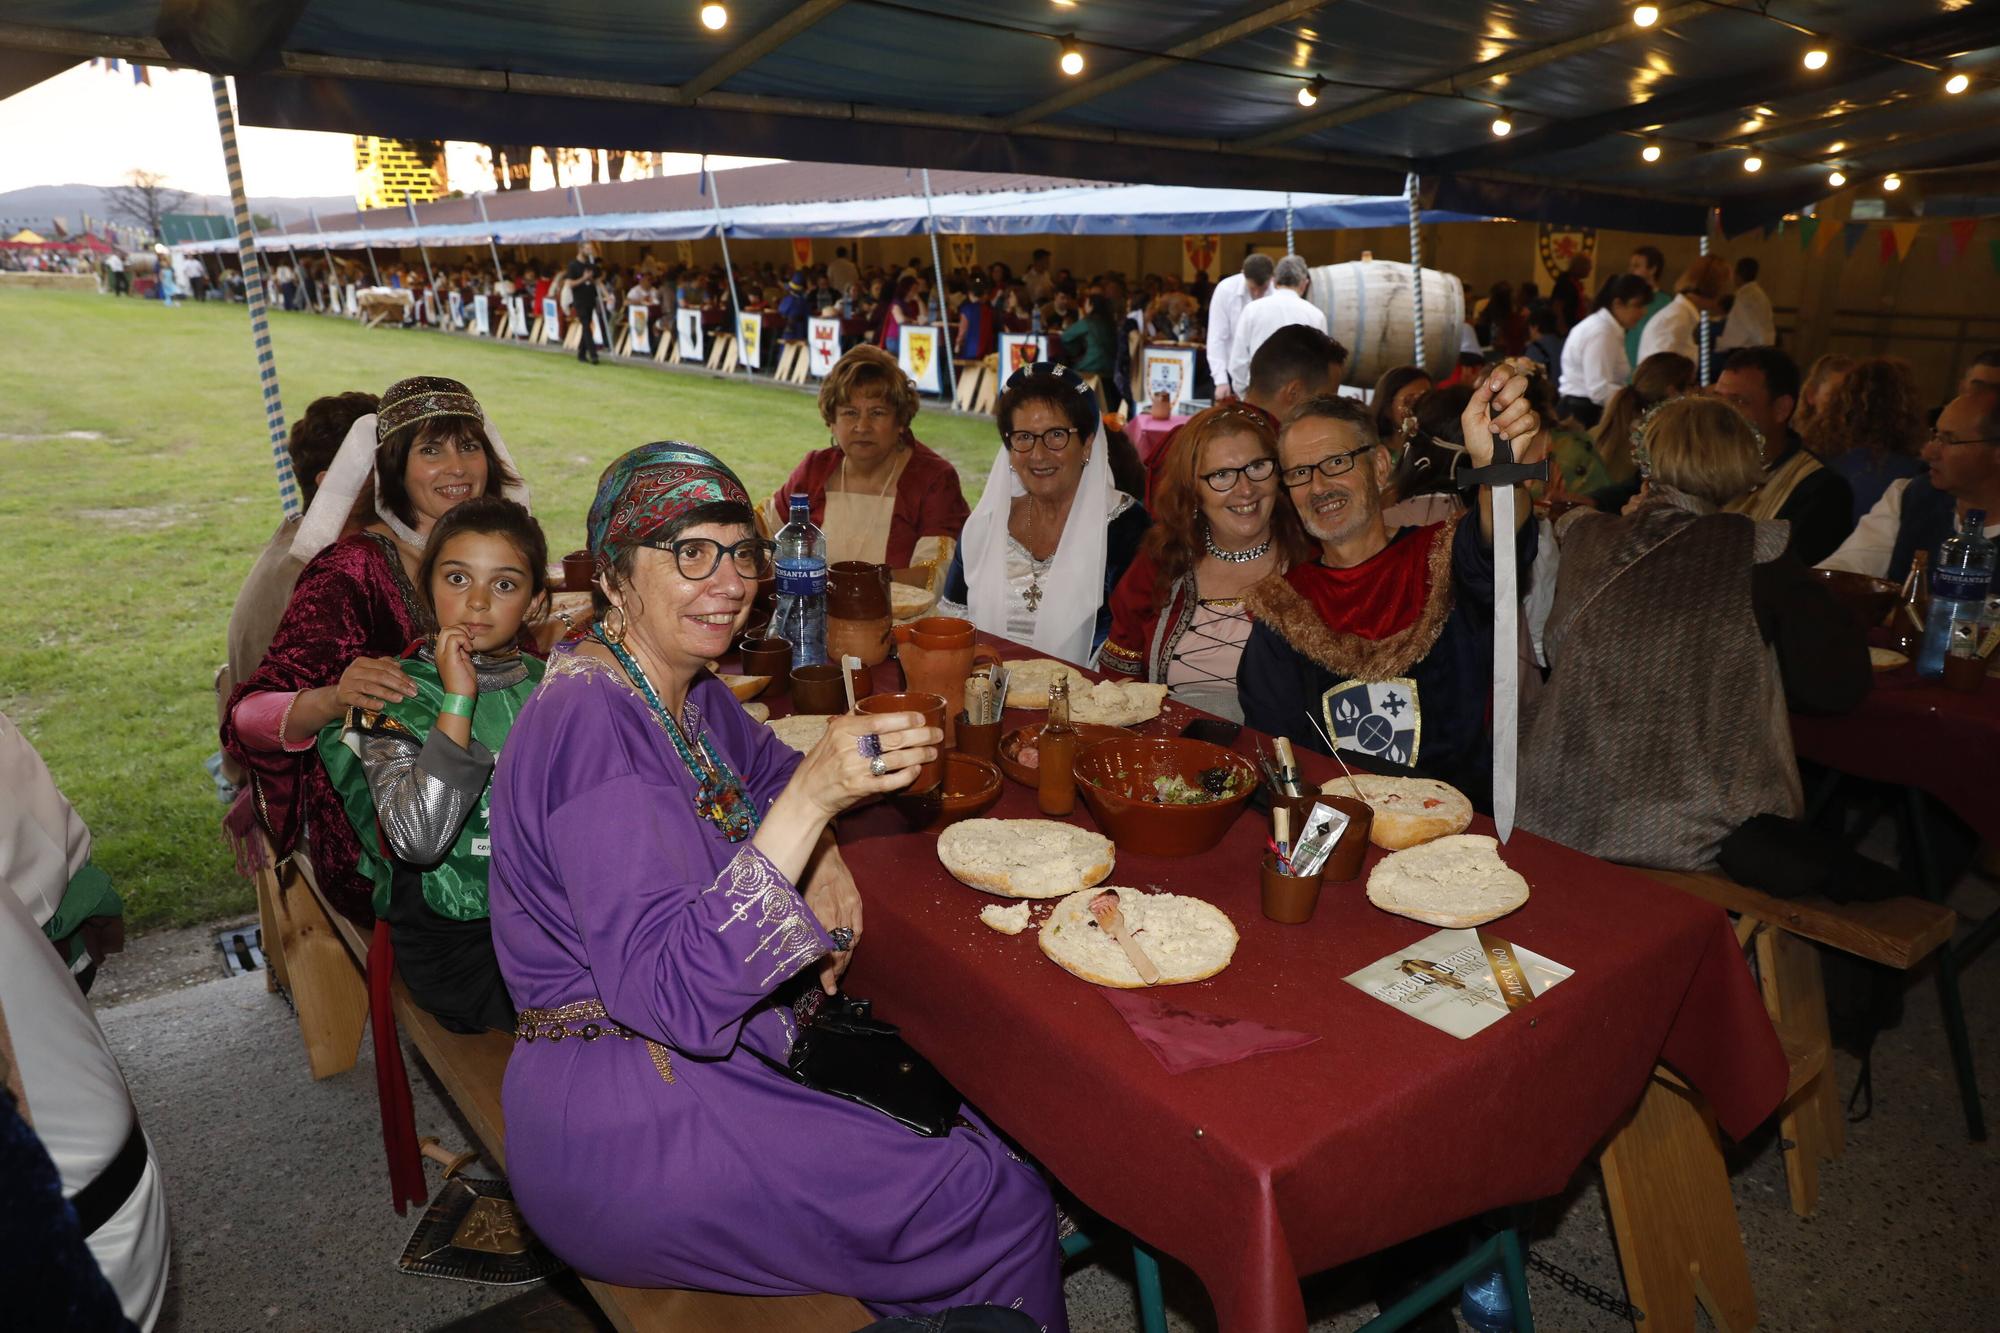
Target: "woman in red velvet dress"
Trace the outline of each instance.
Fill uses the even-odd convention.
[[[418,377],[397,382],[383,396],[379,413],[358,418],[302,526],[294,554],[309,558],[262,664],[230,697],[221,731],[223,748],[248,774],[251,811],[281,859],[296,851],[302,830],[311,829],[313,866],[321,889],[335,908],[362,925],[372,922],[370,883],[357,872],[358,846],[342,805],[313,749],[319,729],[350,707],[376,709],[415,690],[396,662],[411,642],[434,629],[430,612],[412,584],[426,537],[437,518],[474,494],[501,494],[525,504],[528,496],[503,445],[466,387],[448,378]],[[371,506],[374,518],[358,533],[330,543],[358,498]]]

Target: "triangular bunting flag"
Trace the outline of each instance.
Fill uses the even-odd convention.
[[[1896,254],[1899,260],[1906,258],[1913,246],[1921,224],[1916,222],[1898,222],[1890,224],[1890,233],[1893,237]]]
[[[1813,240],[1820,226],[1820,220],[1816,217],[1805,217],[1799,222],[1800,248],[1802,252],[1810,251]]]
[[[1813,255],[1821,255],[1829,252],[1839,233],[1836,227],[1830,224],[1823,226],[1818,230],[1812,250]]]
[[[1879,259],[1881,263],[1888,264],[1896,258],[1896,245],[1895,238],[1892,232],[1886,229],[1880,235]]]
[[[1843,227],[1842,232],[1846,255],[1851,258],[1867,230],[1866,224],[1849,222]]]
[[[1950,222],[1947,233],[1939,237],[1940,263],[1945,266],[1955,264],[1969,246],[1977,227],[1977,219],[1955,219]]]

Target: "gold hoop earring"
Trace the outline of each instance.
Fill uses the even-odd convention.
[[[627,633],[626,615],[622,607],[613,605],[599,619],[600,629],[606,641],[614,646],[622,645]],[[617,618],[615,629],[611,619],[615,614]]]

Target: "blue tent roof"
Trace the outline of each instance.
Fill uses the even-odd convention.
[[[1313,0],[1215,6],[1183,0],[1102,0],[1060,9],[1043,0],[734,0],[723,32],[704,30],[694,0],[459,0],[445,7],[367,0],[331,4],[174,6],[203,16],[199,30],[161,30],[159,0],[10,0],[0,51],[120,55],[235,72],[247,123],[420,137],[698,151],[1235,188],[1389,196],[1413,169],[1435,184],[1441,208],[1652,230],[1699,231],[1712,204],[1737,226],[1820,200],[1834,164],[1860,184],[1894,169],[1920,188],[1916,172],[1994,162],[2000,151],[2000,5],[1871,0],[1703,0],[1662,4],[1659,24],[1637,28],[1628,0]],[[1071,30],[1088,64],[1078,79],[1057,71],[1058,42]],[[1799,58],[1813,44],[1831,52],[1825,68],[1808,71]],[[1972,76],[1963,95],[1943,91],[1948,71]],[[1315,76],[1326,80],[1308,109],[1295,96]],[[1489,126],[1502,113],[1515,129],[1498,139]],[[1649,139],[1664,149],[1651,165],[1638,152]],[[1753,149],[1765,165],[1755,175],[1742,168]]]

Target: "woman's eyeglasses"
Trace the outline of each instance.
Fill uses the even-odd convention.
[[[1079,433],[1070,427],[1053,427],[1041,432],[1019,430],[1008,433],[1004,436],[1005,443],[1012,452],[1025,454],[1032,451],[1038,442],[1050,453],[1062,452]]]
[[[1358,457],[1377,446],[1370,444],[1349,452],[1334,454],[1322,459],[1316,464],[1289,468],[1283,471],[1281,478],[1285,486],[1292,488],[1308,483],[1315,472],[1329,479],[1343,475],[1352,470]]]
[[[1276,461],[1269,457],[1260,457],[1240,467],[1221,468],[1202,474],[1201,478],[1213,491],[1225,493],[1233,489],[1237,483],[1239,476],[1247,476],[1252,483],[1259,483],[1271,477],[1276,467]]]
[[[680,576],[691,581],[705,581],[716,572],[725,554],[729,556],[737,573],[746,580],[762,579],[770,572],[775,542],[750,537],[728,546],[708,538],[680,538],[657,548],[671,550]]]

